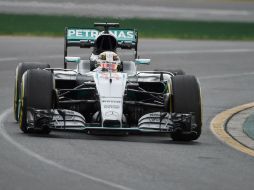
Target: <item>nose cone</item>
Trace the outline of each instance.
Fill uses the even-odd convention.
[[[118,73],[100,72],[96,72],[98,73],[94,73],[94,78],[98,92],[100,101],[101,110],[102,122],[103,126],[118,126],[122,127],[123,105],[123,98],[124,96],[127,79],[127,74],[125,73]],[[111,80],[113,82],[110,82],[110,78]]]

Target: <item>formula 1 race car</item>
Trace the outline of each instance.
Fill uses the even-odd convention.
[[[33,63],[21,63],[17,66],[14,102],[14,115],[19,124],[21,130],[25,133],[48,133],[52,130],[81,131],[91,134],[138,134],[142,133],[169,134],[174,140],[189,141],[198,139],[201,133],[202,119],[201,99],[199,82],[195,76],[186,75],[182,70],[156,71],[136,71],[137,65],[150,64],[150,59],[138,59],[138,31],[131,29],[120,29],[118,23],[95,23],[95,28],[65,28],[64,68],[51,68],[49,64]],[[68,57],[68,48],[74,46],[82,48],[93,48],[89,58],[85,60],[80,57]],[[131,60],[125,60],[117,53],[119,49],[133,52],[135,57]],[[76,64],[75,69],[67,69],[68,64]]]

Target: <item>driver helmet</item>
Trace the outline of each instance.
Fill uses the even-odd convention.
[[[109,51],[103,51],[105,52],[100,53],[97,60],[97,68],[98,66],[101,70],[102,71],[111,71],[115,72],[119,71],[120,65],[121,62],[119,57],[115,52]]]

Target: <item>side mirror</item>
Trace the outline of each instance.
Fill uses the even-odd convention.
[[[65,57],[65,62],[68,63],[68,62],[71,63],[79,63],[80,61],[80,57]]]
[[[135,64],[140,65],[149,65],[151,63],[151,59],[135,59]]]

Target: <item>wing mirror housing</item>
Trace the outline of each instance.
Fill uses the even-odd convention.
[[[71,57],[67,56],[69,57],[65,57],[65,62],[68,63],[79,63],[80,61],[80,57]]]
[[[140,65],[149,65],[151,63],[151,59],[135,59],[135,64]]]

